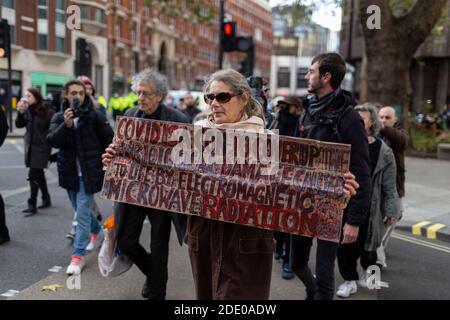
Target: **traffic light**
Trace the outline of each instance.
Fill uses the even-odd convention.
[[[88,42],[83,38],[78,38],[76,41],[76,74],[79,75],[85,75],[89,77],[91,77],[91,55],[90,46]]]
[[[235,51],[236,39],[236,22],[226,22],[222,24],[222,35],[221,48],[223,52],[230,52]]]
[[[253,42],[253,38],[250,36],[248,37],[238,37],[238,39],[236,47],[236,51],[245,52],[246,52],[246,58],[242,61],[240,63],[240,68],[238,71],[242,74],[247,77],[249,77],[253,75],[254,66],[255,62],[255,47]]]
[[[9,30],[9,25],[7,21],[8,20],[3,19],[1,20],[0,21],[0,58],[7,58],[9,54],[10,43]]]

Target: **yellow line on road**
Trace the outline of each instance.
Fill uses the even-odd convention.
[[[450,253],[450,247],[448,247],[432,243],[422,240],[407,236],[399,234],[395,232],[392,235],[393,238],[416,244],[422,246],[430,248],[448,253]]]
[[[417,223],[412,226],[412,233],[415,235],[421,235],[421,228],[427,225],[432,223],[429,221],[423,221],[418,223]]]
[[[427,228],[427,238],[430,239],[436,239],[436,232],[441,229],[445,227],[446,227],[446,225],[437,223]]]

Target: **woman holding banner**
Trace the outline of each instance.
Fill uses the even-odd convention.
[[[217,221],[189,215],[186,241],[189,247],[189,252],[196,290],[197,298],[202,299],[226,300],[231,299],[253,299],[264,300],[269,298],[272,266],[272,256],[274,249],[273,231],[247,226]],[[262,107],[254,97],[246,80],[241,74],[233,69],[216,71],[205,85],[205,101],[211,106],[211,112],[206,119],[195,123],[204,127],[216,128],[250,130],[254,131],[264,129],[264,116]],[[346,174],[346,191],[349,196],[355,194],[355,190],[358,186],[352,174]]]
[[[185,240],[188,245],[197,298],[203,300],[254,299],[264,300],[269,298],[272,267],[272,256],[275,246],[273,236],[273,231],[245,225],[224,222],[210,219],[199,216],[189,215]],[[256,101],[244,76],[233,70],[220,70],[213,74],[205,86],[205,101],[210,105],[211,111],[207,118],[195,124],[207,128],[214,128],[249,131],[258,131],[264,128],[264,118],[262,106]],[[347,196],[354,195],[358,186],[353,175],[349,173],[345,175],[346,180],[345,189]],[[103,164],[108,165],[115,154],[114,146],[109,147],[103,157]]]

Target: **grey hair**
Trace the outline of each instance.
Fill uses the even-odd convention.
[[[222,82],[229,86],[234,94],[239,94],[248,93],[249,97],[249,100],[247,104],[244,108],[244,112],[249,118],[253,116],[260,117],[264,122],[264,117],[263,108],[261,104],[256,100],[246,79],[244,76],[235,70],[231,69],[227,69],[223,70],[220,70],[212,74],[208,79],[205,85],[204,90],[204,94],[208,94],[212,82],[217,81]]]
[[[377,135],[380,129],[380,123],[379,121],[377,108],[375,104],[369,102],[361,105],[357,105],[354,110],[358,111],[369,112],[370,116],[370,121],[371,119],[372,124],[369,129],[368,129],[371,136],[373,136]]]
[[[168,82],[166,76],[163,75],[151,69],[147,68],[142,71],[134,76],[133,75],[132,81],[132,85],[131,89],[135,92],[137,91],[137,86],[140,84],[149,83],[153,83],[155,88],[154,87],[154,92],[156,95],[160,95],[164,98],[168,93],[169,88],[168,87]]]

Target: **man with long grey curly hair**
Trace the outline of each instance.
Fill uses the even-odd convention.
[[[181,246],[186,228],[186,216],[174,213],[160,212],[159,210],[118,202],[115,206],[115,221],[117,227],[116,234],[120,250],[136,264],[139,269],[145,274],[146,280],[142,290],[142,296],[147,299],[156,300],[164,300],[166,296],[166,288],[168,277],[168,255],[171,226],[172,220],[176,230],[178,239]],[[163,100],[168,92],[168,84],[165,76],[150,69],[145,69],[134,77],[132,83],[132,90],[138,95],[138,106],[126,111],[125,116],[173,122],[189,123],[188,119],[179,111],[164,105]],[[144,221],[147,216],[151,225],[151,231],[150,254],[145,250],[139,242],[140,235]],[[107,149],[103,157],[104,164],[116,154],[115,147],[112,143]]]

